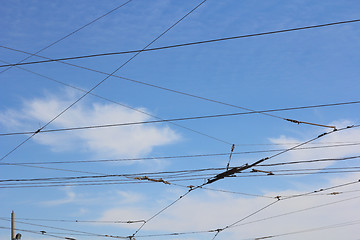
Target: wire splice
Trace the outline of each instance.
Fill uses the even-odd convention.
[[[155,182],[159,182],[170,185],[171,183],[162,179],[162,178],[157,179],[153,179],[146,176],[142,176],[144,177],[136,177],[133,179],[140,180],[145,180]]]

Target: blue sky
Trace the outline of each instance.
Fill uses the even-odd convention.
[[[360,37],[359,22],[328,27],[141,53],[116,74],[123,77],[255,110],[261,110],[343,102],[358,101],[360,86],[358,82]],[[161,123],[109,128],[38,134],[3,160],[2,163],[41,162],[135,158],[149,158],[137,161],[58,164],[34,164],[35,167],[3,164],[0,169],[1,179],[64,177],[105,174],[137,174],[142,173],[225,167],[229,159],[228,155],[193,158],[163,159],[159,157],[204,154],[230,153],[231,145],[236,144],[230,166],[239,166],[271,155],[275,152],[244,153],[244,152],[284,149],[312,138],[331,129],[289,122],[260,114],[250,114],[237,116],[176,122],[180,127],[170,123]],[[8,217],[13,209],[18,219],[17,228],[38,232],[44,230],[57,236],[81,239],[107,239],[99,236],[71,235],[71,231],[63,231],[47,228],[51,226],[86,232],[124,236],[131,235],[140,224],[72,223],[30,220],[24,219],[115,221],[123,221],[147,219],[186,192],[187,188],[155,182],[143,184],[112,184],[96,186],[66,186],[35,188],[1,188],[0,227],[9,227]],[[208,0],[151,46],[156,47],[355,19],[359,18],[357,1],[220,1]],[[105,75],[55,62],[22,66],[25,70],[14,67],[0,75],[2,85],[0,97],[0,133],[35,131],[80,97],[84,93],[58,83],[53,80],[88,90],[104,79]],[[47,127],[49,129],[155,120],[154,116],[165,119],[242,112],[243,110],[147,86],[118,78],[111,77],[92,92],[113,102],[89,95]],[[141,49],[197,5],[201,1],[134,0],[121,8],[43,51],[39,55],[52,58]],[[28,52],[34,53],[121,4],[126,1],[18,1],[3,2],[0,11],[0,45]],[[205,231],[224,227],[263,207],[275,199],[198,189],[188,195],[145,225],[138,234],[137,239],[160,239],[141,235],[181,232]],[[309,196],[281,201],[247,220],[250,221],[337,201],[345,201],[307,211],[229,229],[220,233],[216,239],[248,239],[297,231],[357,220],[358,197],[356,184],[339,189],[345,194]],[[227,178],[208,186],[216,189],[270,196],[285,196],[307,192],[357,180],[360,175],[355,172],[333,174],[311,174],[287,176],[268,176]],[[360,130],[355,128],[331,134],[307,146],[331,146],[292,151],[272,159],[268,163],[357,156]],[[360,123],[358,104],[279,112],[273,113],[280,117],[327,125],[334,125],[339,128]],[[68,61],[71,63],[109,73],[127,61],[132,54],[118,55]],[[292,235],[291,239],[338,239],[345,235],[347,239],[355,239],[359,234],[358,225],[343,227]],[[360,160],[356,158],[349,161],[331,162],[262,168],[270,171],[334,167],[356,167]],[[25,135],[0,136],[0,157],[4,156],[25,139]],[[0,48],[0,61],[16,63],[29,55]],[[215,233],[166,236],[162,239],[211,239]],[[211,175],[176,183],[196,186],[222,171],[213,171]],[[49,239],[52,237],[22,232],[24,239]],[[0,238],[8,238],[10,230],[0,229]],[[36,167],[49,167],[68,170],[64,171]],[[26,61],[43,60],[37,56]]]

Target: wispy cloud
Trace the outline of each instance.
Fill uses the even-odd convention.
[[[66,195],[65,197],[60,199],[52,200],[41,202],[41,205],[50,206],[57,206],[65,204],[67,204],[75,202],[77,198],[77,194],[73,191],[71,187],[67,187],[62,189],[64,190]]]
[[[354,211],[359,200],[357,192],[335,195],[330,195],[306,196],[286,200],[282,200],[254,216],[242,221],[240,226],[228,229],[220,234],[231,239],[240,239],[268,236],[274,234],[283,233],[324,226],[359,219]],[[196,231],[209,230],[225,227],[245,217],[276,200],[257,197],[253,198],[245,198],[225,193],[204,192],[205,194],[197,194],[189,195],[174,206],[154,219],[145,226],[143,230],[166,232]],[[124,206],[109,209],[104,212],[99,220],[119,220],[119,218],[129,220],[138,220],[150,217],[160,209],[145,203],[140,207],[128,207]],[[344,183],[348,181],[354,181],[358,179],[359,174],[352,174],[345,177],[338,178],[335,182],[331,180],[322,187],[333,186],[333,184]],[[311,232],[311,238],[334,239],[339,239],[339,235],[335,235],[330,231],[320,232]],[[266,193],[274,196],[286,196],[297,194],[304,193],[304,185],[301,190],[297,189],[290,189],[276,192]],[[345,188],[337,189],[340,191],[347,191],[359,189],[357,185],[353,185]],[[137,229],[138,225],[121,225],[122,228]],[[291,239],[304,239],[304,235],[299,234],[291,237]],[[356,237],[358,233],[354,232],[349,232],[347,238]],[[308,191],[317,190],[310,183],[306,187]],[[335,232],[338,234],[342,234],[342,230]],[[284,216],[276,217],[276,215],[285,214]],[[255,223],[249,223],[255,220],[260,220]],[[303,210],[311,207],[316,207],[313,209]],[[266,220],[261,220],[269,217],[273,217]],[[166,202],[161,205],[166,206]],[[335,202],[345,200],[344,202]],[[299,211],[296,213],[289,212]]]
[[[291,151],[275,159],[271,159],[271,163],[282,162],[317,159],[326,158],[338,158],[360,153],[358,145],[347,145],[349,146],[337,147],[315,148],[304,149]],[[301,147],[302,148],[320,146],[333,145],[345,143],[353,143],[360,142],[360,129],[356,128],[347,131],[335,132],[314,142],[319,145],[314,145],[308,144]],[[290,147],[302,143],[307,139],[300,139],[282,135],[277,138],[270,138],[270,142],[278,144],[281,148],[286,149]],[[331,123],[328,125],[334,125],[339,128],[349,126],[353,124],[351,121],[344,120]],[[321,168],[329,166],[335,162],[322,162],[312,164],[312,168]],[[287,169],[302,168],[304,166],[299,164],[297,165],[286,166]],[[313,137],[324,132],[318,131],[313,133]]]
[[[180,139],[179,135],[167,126],[141,125],[85,130],[58,133],[40,134],[34,137],[35,141],[40,144],[49,146],[54,151],[78,151],[89,152],[102,157],[117,156],[135,157],[141,155],[145,155],[151,152],[154,147],[170,144]],[[71,92],[62,93],[62,98],[53,94],[49,94],[45,97],[25,100],[21,110],[10,109],[1,113],[1,124],[7,126],[9,130],[20,129],[25,130],[24,126],[31,129],[37,128],[42,124],[50,120],[69,105],[77,97]],[[149,117],[141,113],[122,108],[114,104],[101,104],[97,103],[91,104],[80,102],[55,121],[51,126],[54,128],[59,127],[64,128],[69,127],[121,123],[143,121],[149,120]]]

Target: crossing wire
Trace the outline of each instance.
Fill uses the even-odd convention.
[[[95,19],[77,29],[61,38],[55,41],[50,44],[27,57],[23,59],[16,64],[14,65],[8,66],[8,68],[0,72],[0,74],[10,69],[14,66],[19,65],[24,61],[47,49],[65,39],[69,37],[77,32],[94,23],[104,17],[108,15],[122,7],[131,2],[133,0],[130,0],[126,2],[109,11]]]
[[[307,229],[291,232],[284,233],[280,234],[271,235],[262,237],[258,237],[254,239],[257,240],[267,239],[274,238],[284,236],[292,235],[301,233],[305,233],[309,232],[318,231],[336,228],[349,226],[356,225],[360,224],[360,220],[355,220],[353,221],[343,222],[341,223],[314,228]]]
[[[105,128],[116,127],[137,125],[148,124],[163,123],[181,121],[194,120],[214,118],[227,117],[245,115],[257,113],[263,113],[294,110],[309,108],[314,108],[334,106],[353,104],[358,104],[360,101],[351,101],[353,102],[336,103],[330,104],[326,104],[307,106],[295,107],[275,109],[264,110],[244,112],[230,113],[222,114],[206,115],[187,117],[169,119],[165,119],[145,121],[133,122],[119,123],[98,125],[86,126],[65,128],[55,129],[42,130],[37,133],[43,133],[58,132],[79,130],[92,129]],[[27,131],[23,132],[1,133],[0,132],[0,136],[26,135],[35,133],[38,131]],[[235,145],[221,140],[220,141],[231,145]],[[208,137],[210,136],[206,134]],[[215,137],[210,137],[213,138]]]
[[[61,230],[77,233],[82,233],[91,235],[95,237],[113,238],[120,239],[129,239],[126,237],[109,235],[105,234],[100,234],[88,232],[76,230],[69,229],[58,227],[49,226],[41,224],[30,223],[22,221],[16,220],[14,221],[17,223],[19,223],[32,226],[43,227],[52,229]],[[12,221],[6,218],[0,218],[0,220],[7,221]]]
[[[37,231],[25,229],[16,228],[13,230],[24,232],[31,233],[44,236],[45,234],[40,232],[41,231]],[[46,237],[47,236],[52,238],[63,239],[70,240],[73,238],[64,237],[56,235],[55,235],[52,233],[46,233]],[[5,229],[9,230],[12,228],[1,226],[0,225],[0,229]]]
[[[49,125],[53,122],[63,114],[79,102],[108,79],[125,66],[141,53],[141,50],[134,55],[128,59],[125,63],[122,64],[117,68],[94,86],[74,102],[67,107],[48,122],[27,138],[19,144],[9,152],[3,156],[0,160],[1,161],[3,160],[27,142],[38,133]],[[147,48],[159,39],[179,23],[204,3],[208,0],[204,0],[201,2],[194,8],[187,13],[163,32],[157,37],[149,43],[143,48],[143,50]]]
[[[65,64],[86,70],[99,73],[107,76],[108,77],[114,77],[131,82],[151,87],[183,95],[190,97],[199,99],[219,104],[236,108],[249,111],[260,114],[284,120],[288,122],[294,123],[297,124],[303,124],[315,126],[320,127],[336,129],[336,126],[332,126],[321,124],[303,121],[281,117],[273,114],[260,112],[259,111],[244,107],[228,103],[221,101],[208,98],[180,91],[152,84],[141,81],[123,77],[117,75],[113,73],[112,74],[90,68],[69,63],[60,61],[58,62]],[[31,54],[31,53],[3,46],[0,46],[0,47],[8,49],[14,51],[25,53],[27,54]],[[37,55],[36,55],[34,55],[43,58],[47,58],[45,57]]]
[[[329,132],[325,132],[317,136],[278,153],[272,155],[268,157],[263,158],[251,164],[245,164],[240,167],[234,167],[228,170],[213,177],[208,179],[208,181],[202,184],[195,187],[191,186],[188,191],[183,194],[178,198],[167,205],[159,211],[157,212],[144,222],[130,237],[130,239],[133,239],[145,225],[166,210],[175,204],[186,196],[191,192],[197,189],[201,188],[205,186],[213,183],[217,181],[233,175],[244,170],[251,168],[264,162],[297,148],[319,139],[335,132],[342,131],[354,128],[360,127],[360,125],[353,125],[345,127],[339,129],[335,129]],[[242,221],[265,209],[281,200],[279,197],[276,201],[269,204],[254,213],[249,215],[241,220]],[[224,229],[219,229],[215,230],[216,234],[214,237],[214,240],[219,233],[219,232],[224,230],[235,224],[227,225]],[[239,224],[239,221],[235,222]],[[313,193],[308,193],[311,194]]]
[[[262,36],[281,33],[296,31],[309,29],[327,27],[332,26],[352,23],[356,23],[360,21],[360,19],[356,19],[352,20],[342,21],[322,24],[306,26],[302,27],[285,29],[251,34],[235,36],[223,38],[213,39],[187,43],[183,43],[179,44],[146,49],[144,50],[132,50],[117,52],[103,53],[87,55],[61,58],[44,60],[42,61],[37,61],[21,63],[10,64],[0,65],[0,67],[4,67],[24,65],[43,63],[58,61],[64,61],[78,59],[90,58],[102,56],[120,55],[123,54],[136,53],[141,51],[143,52],[156,51],[166,49],[176,48],[180,47],[197,45],[211,43],[231,40],[245,38]]]
[[[60,164],[64,164],[87,163],[109,162],[134,161],[141,161],[159,159],[172,159],[195,158],[211,157],[220,156],[225,156],[229,153],[209,153],[207,154],[186,155],[170,156],[157,156],[153,157],[131,158],[109,159],[79,160],[59,161],[37,162],[30,162],[10,163],[4,162],[0,164],[1,165],[17,166],[30,165],[37,165]],[[271,166],[287,165],[296,164],[315,162],[338,161],[343,161],[348,160],[355,159],[360,157],[358,154],[354,156],[339,158],[329,158],[300,160],[298,161],[284,162],[268,164],[259,164],[258,166],[268,167]],[[309,147],[303,147],[292,150],[295,151],[315,149],[320,149],[338,147],[343,147],[356,146],[360,145],[360,143],[349,143],[347,144],[342,144],[328,145]],[[270,149],[268,150],[261,150],[249,151],[235,152],[232,154],[237,155],[249,154],[260,153],[267,153],[284,151],[286,149]]]
[[[89,93],[91,95],[98,98],[118,105],[135,111],[151,117],[155,118],[159,120],[163,120],[163,119],[159,117],[149,113],[143,110],[135,108],[130,106],[110,99],[93,93]],[[16,67],[18,68],[36,75],[52,81],[63,85],[77,90],[83,92],[87,92],[84,89],[77,87],[71,85],[55,79],[24,68],[17,66]],[[170,121],[169,123],[176,126],[184,129],[201,135],[229,145],[231,145],[232,144],[224,140],[210,135],[181,125]],[[5,62],[6,61],[0,60],[1,62]],[[0,134],[0,136],[5,136],[3,135]]]
[[[57,181],[60,183],[65,183],[72,182],[69,180],[80,180],[79,182],[83,180],[92,179],[100,179],[99,181],[103,182],[103,179],[115,178],[124,177],[127,179],[136,179],[140,176],[149,176],[153,179],[177,179],[193,177],[197,177],[214,176],[214,172],[224,171],[228,168],[206,168],[204,169],[198,169],[184,170],[161,172],[147,172],[131,173],[99,175],[72,176],[70,177],[57,177],[35,178],[29,178],[7,179],[0,179],[0,184],[15,183],[30,183],[35,182],[35,184],[44,183]],[[336,167],[320,168],[290,169],[272,170],[271,173],[284,172],[295,172],[316,171],[339,170],[360,169],[360,166],[353,166],[349,167]],[[241,172],[237,174],[241,174],[245,172]]]
[[[327,203],[313,206],[297,210],[272,216],[259,219],[243,223],[240,223],[230,227],[232,228],[239,227],[250,224],[261,222],[263,221],[290,215],[319,208],[328,206],[345,202],[351,201],[360,198],[360,196],[354,196],[356,197],[352,197]],[[139,235],[136,237],[139,238],[155,237],[168,236],[189,235],[191,234],[210,233],[218,232],[221,231],[220,227],[219,229],[215,229],[199,231],[181,232],[167,233],[159,234]],[[306,195],[301,195],[304,196]],[[274,203],[269,203],[272,204]]]
[[[235,222],[229,225],[228,225],[223,228],[219,229],[218,233],[215,235],[213,239],[215,239],[218,234],[219,233],[225,230],[236,226],[241,222],[242,222],[248,218],[262,211],[276,203],[280,202],[281,201],[299,197],[306,196],[320,192],[322,192],[334,189],[351,185],[360,183],[360,179],[356,181],[349,182],[342,184],[333,186],[305,193],[302,194],[298,194],[291,196],[283,198],[280,196],[278,196],[277,201],[273,202],[258,210]]]

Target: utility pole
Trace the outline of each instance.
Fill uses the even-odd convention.
[[[15,216],[14,211],[12,211],[11,214],[11,240],[14,240],[15,238],[15,218],[14,220]]]

